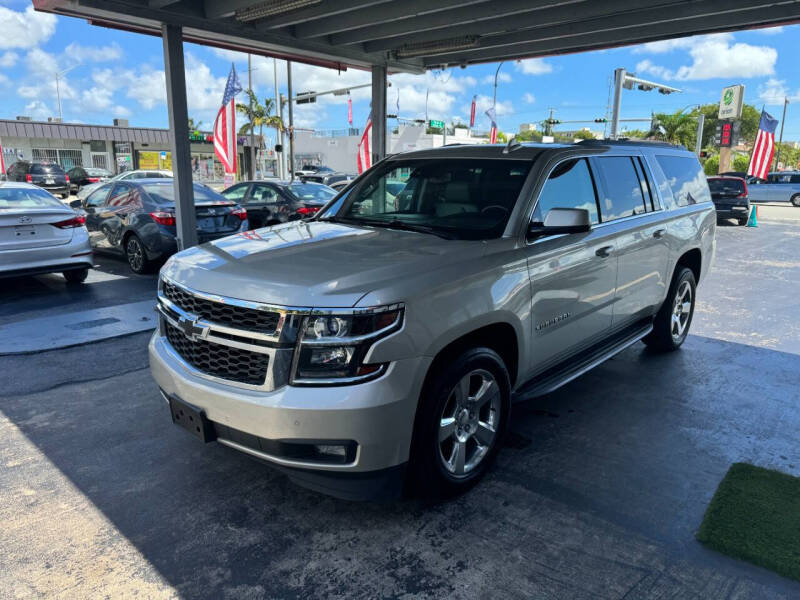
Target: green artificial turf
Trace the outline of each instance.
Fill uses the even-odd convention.
[[[800,580],[800,478],[743,463],[734,463],[720,484],[707,510],[697,535],[699,541],[718,551],[772,570],[787,577]]]

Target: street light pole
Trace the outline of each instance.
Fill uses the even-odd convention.
[[[695,152],[699,158],[702,148],[702,140],[704,125],[704,114],[700,111],[698,118],[697,136]]]
[[[251,54],[248,53],[248,81],[249,117],[250,139],[250,159],[248,173],[248,177],[251,181],[254,179],[255,167],[254,129],[253,120],[253,98],[252,77]]]
[[[494,86],[493,103],[493,107],[496,107],[497,87],[499,71],[502,66],[504,63],[504,61],[501,61],[497,67],[494,79]]]
[[[60,94],[60,77],[70,71],[79,66],[79,64],[76,64],[64,70],[55,72],[56,85],[57,95],[57,99],[59,115],[59,119],[63,122],[62,104]]]
[[[273,57],[274,79],[276,112],[282,125],[283,122],[283,115],[282,104],[278,86],[277,63],[277,59]],[[279,153],[276,152],[276,158],[277,174],[279,178],[284,179],[284,151],[283,150]],[[283,145],[283,130],[277,127],[276,134],[276,141],[278,145]]]
[[[287,81],[289,102],[288,106],[289,118],[289,157],[290,181],[293,182],[295,175],[294,152],[293,110],[292,93],[292,78],[291,61],[287,61]]]
[[[682,92],[680,89],[635,77],[635,74],[628,74],[624,68],[616,68],[614,74],[614,93],[610,133],[611,139],[617,139],[622,90],[623,88],[632,89],[635,83],[641,91],[648,91],[656,89],[663,94],[669,94],[675,92]]]

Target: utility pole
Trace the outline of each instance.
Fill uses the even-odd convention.
[[[248,170],[248,177],[251,181],[254,179],[255,167],[254,129],[253,120],[253,100],[252,73],[251,56],[248,52],[248,86],[249,114],[250,142],[250,158]]]
[[[697,136],[695,152],[699,158],[702,148],[702,140],[704,125],[704,114],[700,111],[698,118]]]
[[[276,113],[283,124],[283,116],[282,103],[278,85],[277,64],[277,59],[273,57],[274,79]],[[284,162],[284,154],[283,150],[279,153],[276,152],[276,175],[283,180],[284,177],[284,170],[283,166]],[[277,129],[276,136],[276,141],[278,145],[283,145],[283,132],[281,129]]]
[[[294,153],[294,141],[293,118],[292,85],[292,80],[291,61],[287,61],[287,81],[289,102],[288,106],[289,118],[289,158],[290,182],[294,181],[295,174]]]
[[[649,91],[656,89],[663,94],[669,94],[675,92],[682,92],[680,89],[635,77],[635,74],[630,74],[623,68],[617,68],[614,72],[614,96],[613,100],[611,121],[610,134],[610,139],[617,139],[618,135],[618,129],[622,91],[624,89],[633,89],[635,84],[640,91]]]
[[[554,115],[555,109],[551,107],[549,110],[549,116],[546,124],[545,131],[545,135],[552,136],[552,123],[554,119]]]
[[[76,64],[64,70],[55,72],[57,99],[59,115],[59,119],[63,122],[62,104],[60,94],[60,78],[67,73],[75,68],[79,66],[79,64]]]
[[[778,170],[778,165],[780,157],[781,151],[781,146],[782,140],[787,107],[789,103],[788,97],[785,97],[783,112],[779,137],[778,149],[776,154],[774,170]]]

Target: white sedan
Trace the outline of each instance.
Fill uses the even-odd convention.
[[[85,217],[65,205],[48,192],[34,185],[18,182],[0,182],[0,277],[28,275],[61,272],[69,283],[82,283],[86,278],[89,270],[93,265],[93,257],[85,222]]]
[[[77,198],[81,200],[87,197],[92,192],[100,186],[109,181],[117,181],[134,179],[174,177],[172,171],[165,170],[145,169],[138,169],[140,170],[125,171],[116,175],[109,180],[104,182],[100,182],[87,185],[81,187],[77,194]]]

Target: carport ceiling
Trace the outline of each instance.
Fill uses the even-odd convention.
[[[32,0],[38,10],[85,18],[96,24],[160,35],[161,22],[184,26],[184,40],[339,68],[385,65],[392,71],[420,72],[425,69],[569,53],[705,33],[790,23],[800,21],[800,1],[769,2],[752,0],[319,0]]]

